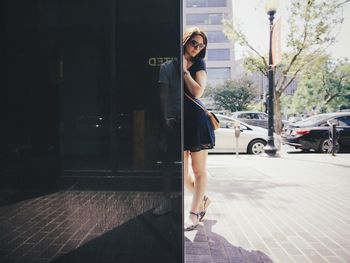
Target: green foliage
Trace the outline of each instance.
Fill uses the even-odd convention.
[[[246,57],[245,58],[243,64],[244,68],[249,72],[258,72],[262,74],[267,77],[268,76],[268,72],[267,69],[268,69],[261,58],[257,56],[250,52],[249,53],[250,55]],[[268,59],[266,55],[265,60],[267,60]]]
[[[281,105],[282,109],[286,110],[283,112],[287,114],[289,115],[294,113],[291,111],[291,107],[293,99],[293,96],[284,96],[282,97],[281,98]]]
[[[247,106],[247,110],[252,111],[259,111],[264,112],[265,110],[265,106],[264,108],[263,101],[261,100],[257,101],[253,101]]]
[[[298,85],[298,88],[293,98],[291,106],[291,113],[307,113],[309,112],[318,113],[334,111],[345,108],[350,108],[350,64],[345,60],[339,60],[333,61],[328,58],[322,57],[313,67],[309,68],[301,78]]]
[[[328,1],[324,0],[290,0],[287,22],[289,26],[289,30],[286,41],[288,52],[282,55],[282,63],[275,68],[275,87],[274,85],[276,124],[276,132],[280,133],[282,129],[281,120],[281,99],[283,93],[294,80],[302,74],[304,70],[311,67],[325,52],[326,48],[334,43],[338,25],[342,23],[343,19],[341,7],[347,1],[341,0]],[[249,55],[245,59],[244,65],[247,70],[254,72],[260,72],[266,76],[268,71],[268,67],[267,56],[259,53],[249,42],[244,33],[229,19],[224,22],[225,29],[224,31],[230,40],[250,51]],[[299,96],[300,106],[294,105],[295,110],[302,108],[302,103],[308,103],[303,96],[308,96],[314,94],[315,100],[319,93],[310,87],[314,87],[315,83],[305,84]],[[329,90],[329,94],[333,94],[332,90],[342,89],[337,83],[330,80],[327,86]],[[338,95],[333,98],[330,96],[326,108],[335,103],[343,103]],[[304,109],[310,106],[310,104],[304,104]],[[312,104],[314,102],[308,101]]]
[[[209,83],[207,83],[203,94],[202,97],[212,97],[215,89],[215,87]]]
[[[219,108],[232,111],[232,112],[236,111],[247,110],[248,106],[255,98],[257,93],[257,89],[253,84],[253,82],[245,78],[237,80],[233,80],[227,81],[222,84],[217,86],[213,94],[214,104]]]

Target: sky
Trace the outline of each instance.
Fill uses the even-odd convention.
[[[269,24],[268,17],[265,11],[265,0],[232,0],[233,10],[233,21],[239,25],[243,32],[245,32],[249,42],[261,53],[266,53],[268,49],[269,39]],[[343,11],[344,21],[339,29],[339,33],[337,35],[337,43],[328,49],[328,52],[335,58],[348,58],[350,61],[350,1],[344,5]],[[285,50],[284,45],[285,35],[287,31],[285,29],[287,25],[287,15],[286,4],[289,0],[280,0],[278,9],[275,18],[275,22],[278,18],[282,18],[282,51]],[[242,58],[243,53],[243,49],[236,45],[235,47],[236,55],[236,59]]]

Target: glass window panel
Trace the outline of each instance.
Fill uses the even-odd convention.
[[[187,20],[187,24],[190,25],[200,25],[207,24],[208,20],[208,18],[207,14],[188,14],[186,18]]]
[[[223,23],[222,21],[223,19],[223,14],[216,13],[214,14],[188,14],[186,17],[187,25],[219,25]]]
[[[187,0],[186,3],[186,7],[190,8],[201,7],[206,7],[207,5],[207,0]]]
[[[227,0],[208,0],[208,7],[226,7],[227,5]]]
[[[263,120],[267,120],[268,118],[267,114],[265,113],[258,113],[259,119]]]
[[[21,211],[24,205],[28,211],[19,214],[10,227],[17,228],[28,222],[21,231],[28,234],[38,221],[47,220],[47,216],[61,212],[53,219],[58,225],[74,218],[69,230],[80,234],[75,236],[76,246],[67,247],[54,262],[181,262],[183,242],[182,210],[181,115],[181,93],[180,62],[171,71],[173,76],[177,72],[178,80],[169,82],[169,99],[176,99],[177,107],[169,109],[168,116],[179,117],[170,124],[177,127],[170,131],[165,126],[159,110],[161,103],[159,81],[160,66],[167,60],[180,56],[180,24],[181,18],[180,1],[137,0],[133,1],[95,0],[83,1],[79,0],[19,1],[3,0],[0,9],[0,66],[7,70],[0,72],[2,82],[0,99],[6,125],[0,151],[3,163],[0,168],[4,175],[1,182],[1,199],[4,205],[11,205],[12,210],[2,209],[0,221],[2,242],[0,250],[13,251],[11,240],[17,239],[17,234],[8,230],[7,224],[16,210]],[[28,262],[36,260],[37,255],[30,252],[31,247],[27,247],[20,253],[14,253],[10,261],[17,262],[24,253]],[[43,199],[50,199],[50,208],[37,212],[37,207],[41,207]],[[69,243],[70,235],[60,235],[61,244]],[[164,36],[158,32],[168,32],[168,45],[163,45]],[[49,226],[43,233],[40,229],[36,232],[41,235],[54,229]],[[147,36],[140,50],[140,35]],[[33,246],[39,244],[39,240],[33,240]],[[86,240],[93,230],[94,236]]]
[[[208,41],[210,43],[228,43],[229,41],[229,40],[225,34],[221,31],[207,31]]]
[[[226,7],[227,5],[227,0],[187,0],[186,3],[186,7],[190,8],[203,7]]]
[[[209,81],[210,80],[226,80],[230,79],[230,68],[207,68],[207,73]]]
[[[338,117],[337,119],[338,121],[338,125],[341,126],[350,126],[350,117],[348,116],[342,116],[344,117]]]
[[[219,25],[223,24],[223,14],[209,14],[209,24],[215,25]]]
[[[230,60],[230,49],[208,49],[208,60]]]

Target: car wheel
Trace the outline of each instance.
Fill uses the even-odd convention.
[[[264,150],[263,149],[266,144],[266,141],[259,139],[252,141],[248,146],[248,153],[256,155],[263,153]]]
[[[320,144],[319,148],[319,152],[326,153],[330,153],[332,150],[332,141],[331,141],[327,138],[328,139],[323,139]],[[337,145],[335,152],[339,152],[339,145]]]

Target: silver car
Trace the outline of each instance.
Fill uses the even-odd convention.
[[[246,123],[250,125],[258,126],[263,128],[268,129],[268,114],[264,112],[256,111],[236,111],[238,112],[233,112],[230,116]],[[282,120],[282,127],[283,127],[288,124],[288,121],[284,120]]]
[[[250,125],[258,126],[264,128],[268,129],[268,116],[267,114],[263,112],[253,111],[239,111],[232,113],[232,117],[240,120]]]
[[[213,153],[233,153],[237,151],[241,153],[259,154],[263,152],[263,147],[266,145],[267,129],[247,124],[234,118],[221,115],[216,115],[220,122],[220,128],[215,131],[215,147],[208,152]],[[238,149],[236,147],[235,126],[239,125]]]

